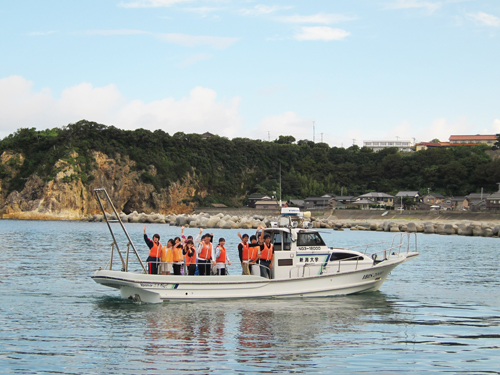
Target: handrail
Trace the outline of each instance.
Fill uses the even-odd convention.
[[[109,230],[113,239],[113,243],[116,247],[121,260],[123,265],[122,271],[128,272],[129,252],[129,246],[131,246],[144,272],[147,273],[146,268],[139,255],[127,231],[124,226],[122,221],[113,204],[107,192],[104,188],[97,188],[93,190],[100,207]],[[120,251],[114,234],[109,221],[99,194],[99,192],[104,192],[104,196],[111,207],[122,229],[128,240],[126,257],[126,261],[124,260],[122,255]],[[110,271],[112,266],[113,252],[113,248],[112,246],[111,254],[110,267]]]

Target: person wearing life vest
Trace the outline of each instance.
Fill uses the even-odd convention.
[[[273,244],[271,242],[271,236],[268,234],[264,235],[264,228],[263,226],[259,241],[260,245],[260,267],[261,277],[271,278],[271,271],[273,262],[274,252]]]
[[[242,275],[250,275],[249,260],[249,247],[250,247],[248,242],[249,238],[249,234],[243,234],[243,237],[238,231],[238,237],[239,237],[241,241],[238,245],[238,252],[242,268]]]
[[[195,275],[197,263],[196,255],[197,253],[192,239],[188,239],[185,246],[183,250],[183,254],[185,255],[185,264],[187,268],[188,275]]]
[[[249,268],[250,274],[260,274],[259,256],[260,248],[256,235],[252,235],[251,237],[250,235],[250,240],[248,245],[249,247]]]
[[[183,244],[179,236],[174,238],[173,255],[173,267],[174,275],[181,275],[181,268],[184,262],[183,253],[182,255]]]
[[[204,275],[210,275],[210,267],[213,257],[213,246],[211,242],[212,237],[210,234],[206,234],[202,237],[202,241],[200,241],[197,253],[198,261],[198,265],[199,275],[203,276]]]
[[[226,269],[226,264],[231,265],[231,263],[227,255],[227,252],[225,246],[225,239],[220,237],[219,242],[219,243],[215,250],[215,261],[213,262],[217,269],[217,274],[220,275],[225,275],[227,274]]]
[[[200,228],[200,231],[193,241],[193,236],[190,235],[186,238],[183,233],[184,229],[184,225],[181,228],[181,237],[184,242],[183,252],[184,260],[184,275],[195,275],[196,273],[197,262],[196,255],[196,248],[194,244],[198,243],[204,228]],[[192,249],[194,250],[194,254],[190,258],[189,263],[188,261],[187,253],[191,247],[187,244],[190,240],[192,244]],[[194,267],[191,267],[192,272],[191,274],[188,268],[188,265],[193,265],[194,263]]]
[[[174,244],[173,239],[169,239],[167,243],[167,246],[162,247],[161,258],[160,270],[162,275],[170,275],[171,271],[172,271],[173,255],[173,246]]]
[[[158,275],[158,265],[160,261],[161,251],[162,246],[161,246],[159,234],[154,234],[152,242],[149,238],[146,233],[146,225],[143,229],[144,235],[144,239],[147,245],[150,250],[148,258],[145,260],[148,264],[149,274],[153,274]]]

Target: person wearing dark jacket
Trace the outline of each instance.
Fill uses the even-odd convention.
[[[149,255],[146,261],[148,264],[149,274],[158,274],[158,266],[160,261],[161,251],[161,247],[160,238],[159,234],[154,234],[152,242],[148,237],[146,233],[146,225],[143,229],[144,233],[144,239],[147,245],[150,250]]]

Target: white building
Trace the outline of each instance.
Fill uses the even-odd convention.
[[[413,150],[411,148],[413,144],[411,140],[404,140],[398,139],[400,140],[369,140],[363,141],[363,146],[372,149],[376,152],[381,150],[385,148],[393,147],[397,147],[399,151],[403,151],[408,152]]]

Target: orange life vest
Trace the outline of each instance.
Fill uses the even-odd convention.
[[[271,260],[273,255],[273,246],[271,243],[269,248],[264,242],[264,248],[261,252],[260,259],[265,260]]]
[[[161,257],[161,262],[170,263],[173,261],[173,252],[171,247],[164,247],[162,248]]]
[[[196,264],[196,251],[197,250],[193,249],[193,256],[190,257],[188,254],[188,253],[190,249],[188,248],[187,247],[186,254],[186,265],[195,264]]]
[[[173,262],[179,262],[183,261],[182,248],[178,247],[174,247],[173,250]]]
[[[246,244],[242,242],[240,243],[242,246],[242,260],[244,261],[248,261],[249,259],[249,246],[248,241]]]
[[[156,243],[153,242],[153,245],[151,249],[150,250],[149,257],[152,257],[159,258],[161,254],[161,243],[157,243],[159,244],[157,246]]]
[[[199,258],[202,259],[207,260],[211,260],[212,258],[212,245],[210,242],[208,245],[204,243],[203,243],[201,252],[200,253]]]
[[[248,244],[249,250],[248,258],[252,263],[256,263],[256,262],[258,259],[258,254],[259,246],[257,243],[257,246],[249,246]]]
[[[218,263],[225,263],[226,261],[226,251],[225,247],[221,246],[217,246],[220,248],[220,252],[219,256],[216,261]]]

